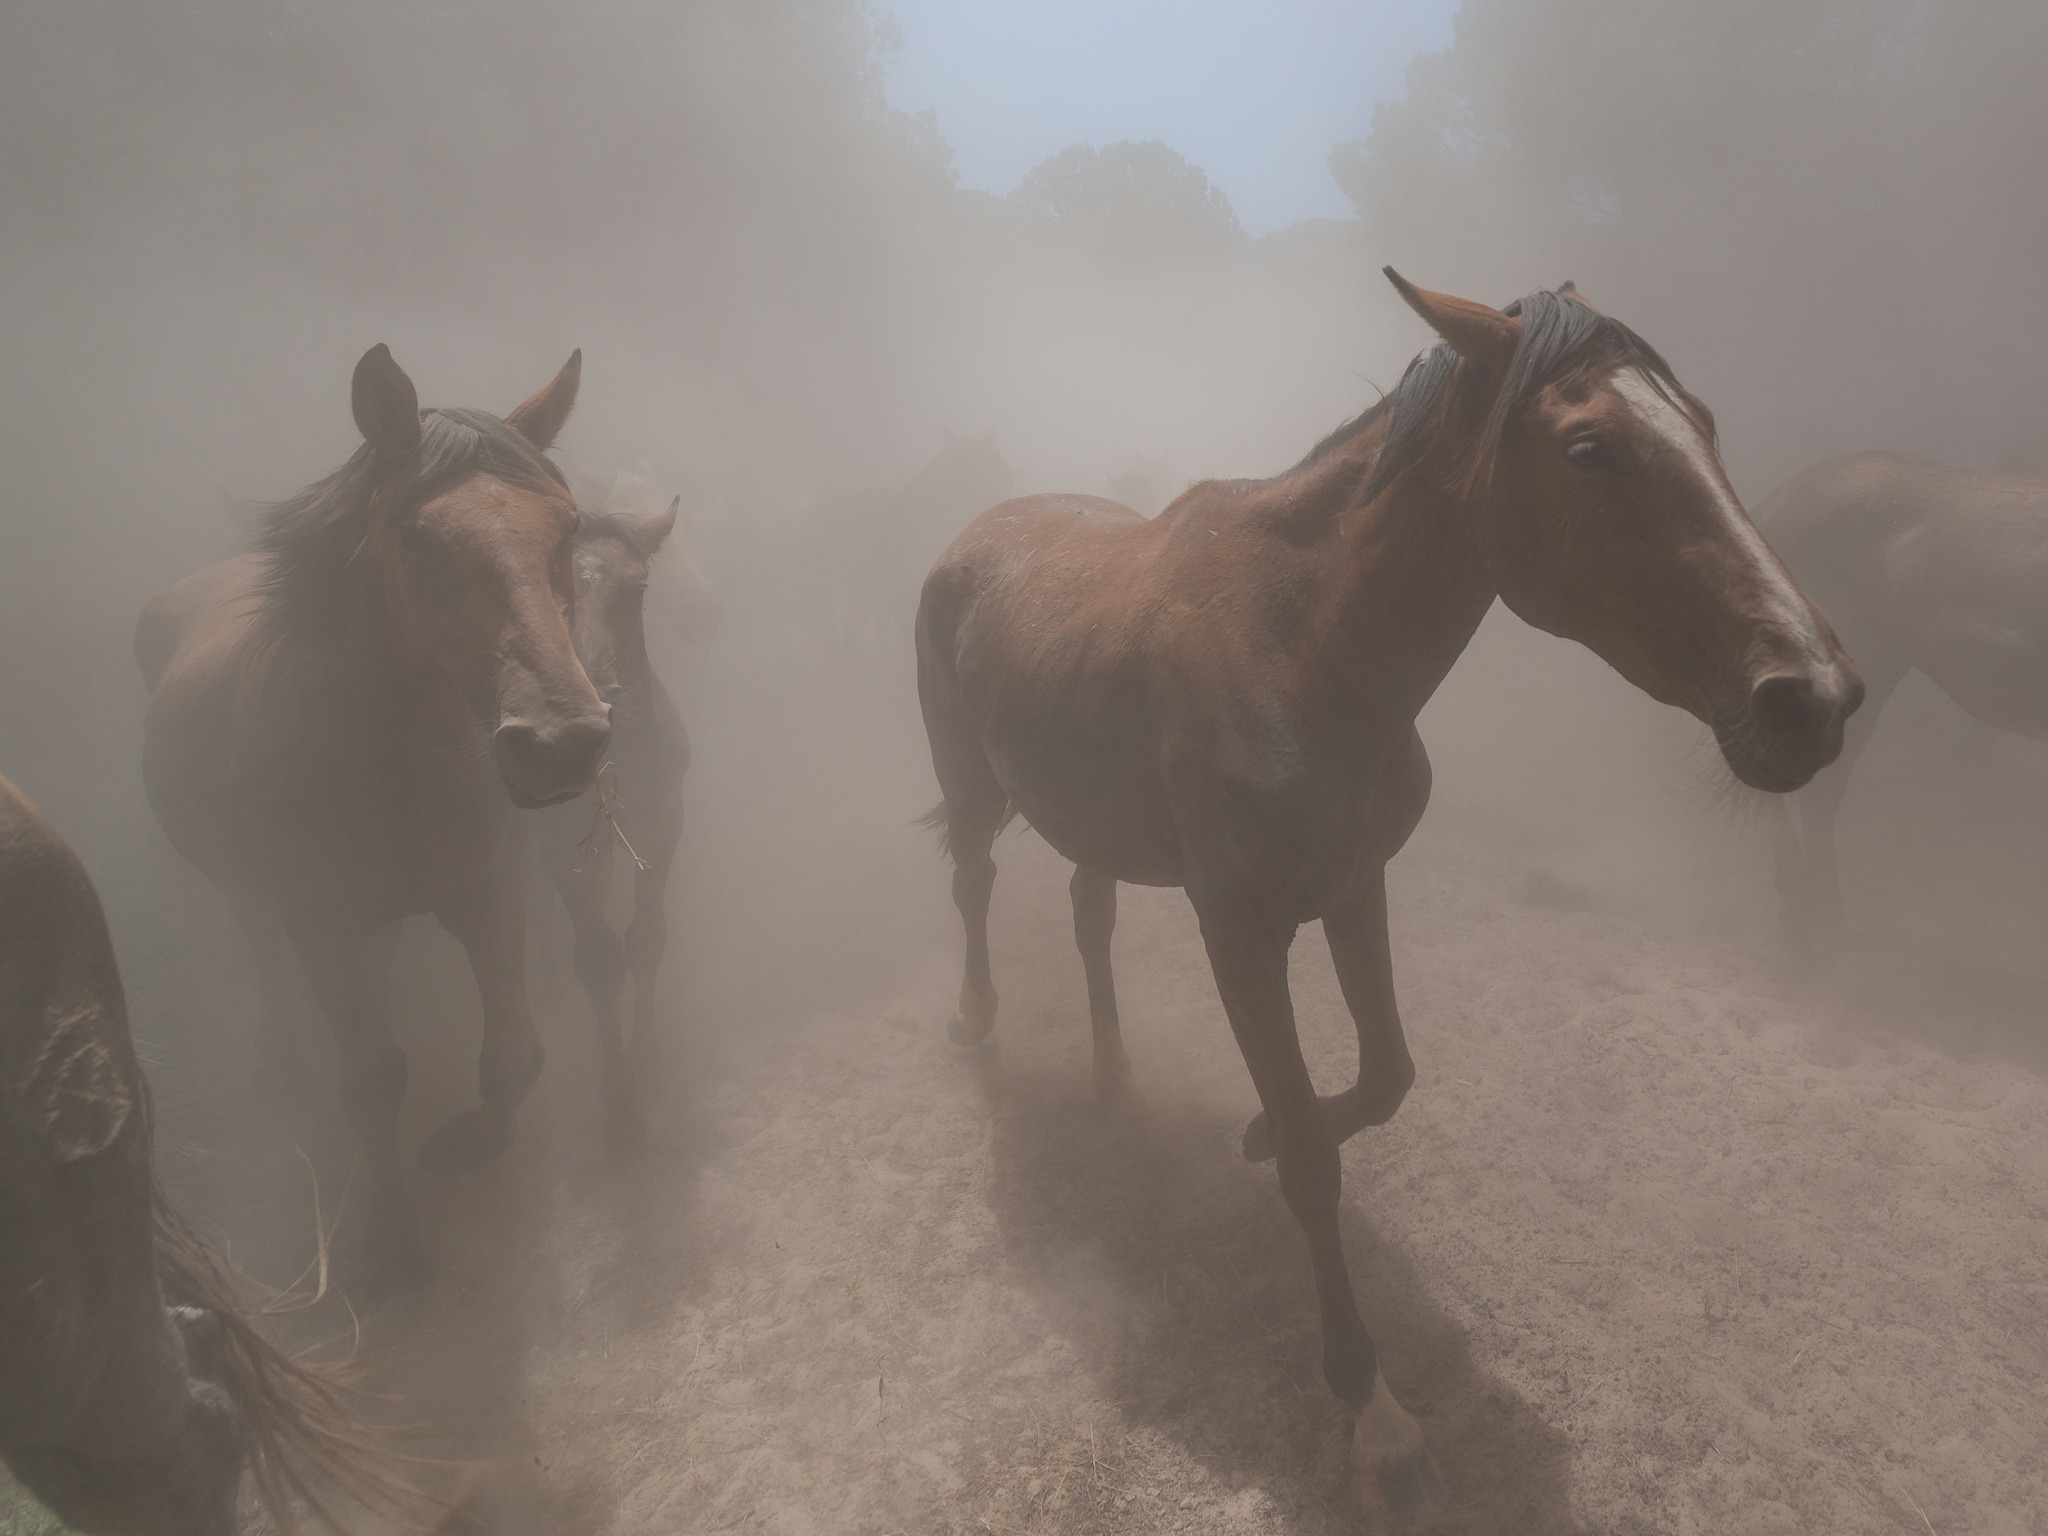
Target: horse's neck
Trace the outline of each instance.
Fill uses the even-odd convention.
[[[1410,723],[1466,648],[1495,596],[1463,508],[1425,465],[1403,474],[1367,503],[1361,493],[1374,465],[1373,454],[1344,455],[1302,486],[1303,506],[1320,507],[1330,520],[1315,563],[1309,641],[1321,651],[1328,685],[1387,725]]]

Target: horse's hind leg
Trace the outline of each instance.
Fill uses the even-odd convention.
[[[1070,885],[1076,943],[1082,956],[1087,982],[1093,1038],[1093,1079],[1099,1097],[1110,1098],[1130,1083],[1130,1063],[1122,1041],[1111,962],[1111,946],[1117,911],[1116,879],[1109,872],[1078,864]]]
[[[986,1039],[994,1027],[998,1000],[991,975],[987,919],[997,869],[989,850],[1007,815],[1007,804],[1002,798],[963,803],[949,796],[945,804],[947,843],[954,865],[951,893],[964,925],[965,955],[958,1010],[948,1030],[950,1040],[959,1045],[975,1045]]]

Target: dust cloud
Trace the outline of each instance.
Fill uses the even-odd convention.
[[[334,1218],[337,1286],[289,1323],[296,1343],[356,1349],[480,1532],[1338,1531],[1361,1521],[1297,1235],[1270,1173],[1235,1156],[1253,1102],[1180,895],[1127,889],[1116,951],[1140,1102],[1119,1117],[1088,1098],[1085,1011],[1058,859],[1025,831],[997,844],[998,1049],[969,1058],[942,1038],[958,959],[944,863],[910,823],[934,798],[908,639],[918,579],[955,529],[998,496],[1052,488],[1118,495],[1150,514],[1196,478],[1274,474],[1391,385],[1426,336],[1377,271],[1496,303],[1568,279],[1651,341],[1716,413],[1730,476],[1748,504],[1817,459],[1884,446],[1974,466],[2048,464],[2046,8],[2013,0],[1464,0],[1454,38],[1329,166],[1358,213],[1250,237],[1203,173],[1162,144],[1075,146],[1001,197],[958,187],[940,125],[886,103],[893,22],[854,0],[533,3],[13,0],[0,21],[0,765],[80,851],[107,906],[156,1094],[163,1177],[262,1280],[290,1282]],[[1635,693],[1596,659],[1496,611],[1423,719],[1437,799],[1391,876],[1396,971],[1422,1077],[1400,1119],[1348,1147],[1346,1227],[1367,1319],[1453,1485],[1456,1530],[2035,1531],[2048,1524],[2041,1178],[2048,1173],[2048,751],[1975,722],[1918,677],[1891,701],[1841,825],[1854,945],[1833,969],[1800,969],[1782,951],[1763,807],[1728,793],[1704,729]],[[377,1303],[349,1293],[351,1157],[324,1055],[292,1094],[252,1087],[253,982],[223,900],[165,842],[141,796],[133,616],[148,593],[244,546],[251,510],[329,471],[353,449],[348,370],[384,340],[431,403],[507,410],[582,347],[585,387],[558,454],[590,485],[626,469],[685,508],[678,546],[656,560],[648,639],[696,744],[663,999],[677,1045],[649,1146],[625,1161],[603,1151],[591,1030],[556,901],[535,889],[533,983],[551,1058],[513,1151],[483,1173],[416,1179],[437,1267],[421,1294]],[[407,929],[395,983],[413,1075],[406,1145],[472,1096],[478,1008],[456,947],[424,921]],[[1297,948],[1297,1010],[1319,1082],[1350,1074],[1349,1030],[1317,931]],[[716,635],[687,616],[712,590]]]

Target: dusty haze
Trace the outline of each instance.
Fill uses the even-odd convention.
[[[1151,513],[1193,478],[1277,473],[1392,383],[1426,336],[1376,270],[1498,303],[1567,278],[1650,340],[1717,414],[1731,476],[1748,503],[1802,465],[1865,447],[2048,472],[2047,7],[1973,0],[1465,0],[1452,49],[1411,67],[1408,94],[1330,162],[1359,215],[1248,238],[1200,171],[1164,148],[1096,146],[1049,160],[1009,199],[957,190],[936,124],[886,107],[887,16],[841,0],[400,5],[11,3],[0,25],[0,764],[85,858],[108,909],[157,1090],[165,1177],[264,1280],[288,1282],[312,1253],[311,1164],[332,1217],[351,1154],[324,1077],[293,1107],[250,1089],[253,995],[224,901],[166,845],[141,798],[133,614],[149,592],[241,547],[250,508],[328,472],[353,449],[348,370],[384,340],[430,403],[507,410],[582,346],[586,384],[559,455],[597,476],[644,458],[725,618],[710,642],[683,639],[681,561],[657,571],[649,640],[696,742],[667,985],[680,1059],[648,1151],[613,1164],[596,1133],[594,1049],[554,898],[536,902],[535,990],[552,1057],[514,1152],[485,1173],[419,1184],[444,1269],[424,1296],[360,1312],[362,1348],[436,1452],[460,1459],[479,1531],[1325,1531],[1358,1519],[1335,1405],[1319,1387],[1306,1266],[1270,1173],[1234,1159],[1252,1101],[1178,893],[1128,893],[1117,953],[1142,1104],[1120,1121],[1088,1100],[1084,998],[1055,857],[1026,832],[997,845],[998,1053],[967,1060],[942,1038],[958,945],[943,863],[908,823],[936,797],[916,711],[909,636],[917,579],[985,487],[1120,494]],[[1912,678],[1860,768],[1841,834],[1856,947],[1834,973],[1800,973],[1781,954],[1761,810],[1727,791],[1705,731],[1497,610],[1421,723],[1438,772],[1430,818],[1391,873],[1397,977],[1422,1077],[1400,1120],[1347,1150],[1347,1217],[1365,1312],[1454,1485],[1453,1528],[1487,1531],[2015,1531],[2048,1528],[2048,1253],[2040,1191],[2048,1169],[2048,749],[1982,727]],[[417,1136],[470,1093],[476,1007],[453,944],[421,924],[398,969]],[[1318,933],[1301,942],[1298,1003],[1319,1080],[1349,1073],[1351,1045]],[[334,1296],[295,1320],[305,1342],[355,1336]],[[899,492],[944,452],[1003,467]]]

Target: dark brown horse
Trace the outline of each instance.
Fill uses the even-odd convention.
[[[79,860],[14,787],[0,778],[0,1363],[0,1454],[22,1484],[78,1531],[136,1536],[232,1536],[241,1474],[248,1465],[277,1523],[292,1529],[295,1493],[306,1497],[324,1480],[388,1508],[414,1503],[371,1455],[365,1433],[346,1410],[334,1373],[290,1359],[251,1324],[220,1261],[165,1203],[153,1181],[147,1094],[133,1050],[121,980],[99,901]]]
[[[666,886],[683,824],[682,786],[690,761],[689,743],[679,713],[652,667],[646,648],[643,607],[651,560],[674,531],[679,498],[662,515],[644,520],[584,511],[574,540],[574,647],[591,683],[611,709],[612,735],[609,757],[595,787],[580,798],[550,809],[540,817],[542,858],[575,927],[574,963],[597,1022],[602,1060],[601,1088],[613,1141],[628,1146],[644,1134],[642,1095],[658,1056],[657,979],[667,940]],[[622,939],[604,913],[617,851],[633,864],[634,910]],[[629,1044],[622,1027],[621,1004],[628,979],[633,989],[634,1024]]]
[[[1791,802],[1773,828],[1780,886],[1786,900],[1791,940],[1798,949],[1830,948],[1840,939],[1843,911],[1836,857],[1836,821],[1856,760],[1873,736],[1884,703],[1908,672],[1918,668],[1967,713],[1986,724],[2038,740],[2048,740],[2048,480],[1972,471],[1905,454],[1870,451],[1818,464],[1786,480],[1760,505],[1758,518],[1791,570],[1837,623],[1869,688],[1869,705],[1848,729],[1840,757]]]
[[[1248,1158],[1278,1156],[1281,1190],[1306,1232],[1321,1309],[1326,1381],[1354,1411],[1359,1470],[1403,1518],[1441,1493],[1420,1429],[1389,1393],[1352,1293],[1338,1227],[1340,1142],[1391,1117],[1415,1078],[1390,975],[1384,869],[1424,812],[1431,771],[1413,722],[1498,596],[1533,625],[1585,642],[1639,688],[1706,721],[1738,779],[1769,791],[1793,790],[1833,757],[1862,690],[1831,632],[1750,524],[1720,467],[1711,417],[1642,340],[1568,291],[1533,294],[1508,311],[1417,289],[1387,274],[1444,343],[1417,360],[1393,393],[1274,480],[1197,484],[1151,521],[1095,497],[1045,495],[998,504],[964,531],[928,576],[916,624],[920,690],[968,948],[954,1040],[981,1041],[996,1020],[986,935],[995,832],[1016,811],[1073,863],[1074,928],[1087,976],[1097,1089],[1111,1092],[1128,1078],[1109,961],[1118,880],[1187,889],[1224,1005],[1264,1109],[1244,1137]],[[1319,1100],[1297,1044],[1286,957],[1298,927],[1321,920],[1360,1042],[1355,1085]]]
[[[229,894],[258,952],[266,1021],[285,1022],[278,936],[294,950],[338,1044],[343,1102],[363,1142],[382,1260],[396,1272],[418,1266],[417,1235],[395,1137],[408,1071],[391,1028],[388,962],[400,918],[431,911],[466,949],[484,1004],[479,1107],[460,1114],[428,1138],[421,1160],[440,1172],[475,1166],[503,1151],[544,1055],[530,1012],[525,971],[524,809],[570,800],[592,786],[610,738],[608,715],[571,647],[573,500],[544,452],[571,412],[581,355],[503,420],[473,410],[420,410],[412,383],[380,345],[357,364],[351,398],[364,444],[341,470],[265,514],[255,553],[203,572],[149,599],[136,629],[136,656],[153,688],[143,761],[149,799],[172,843]]]

